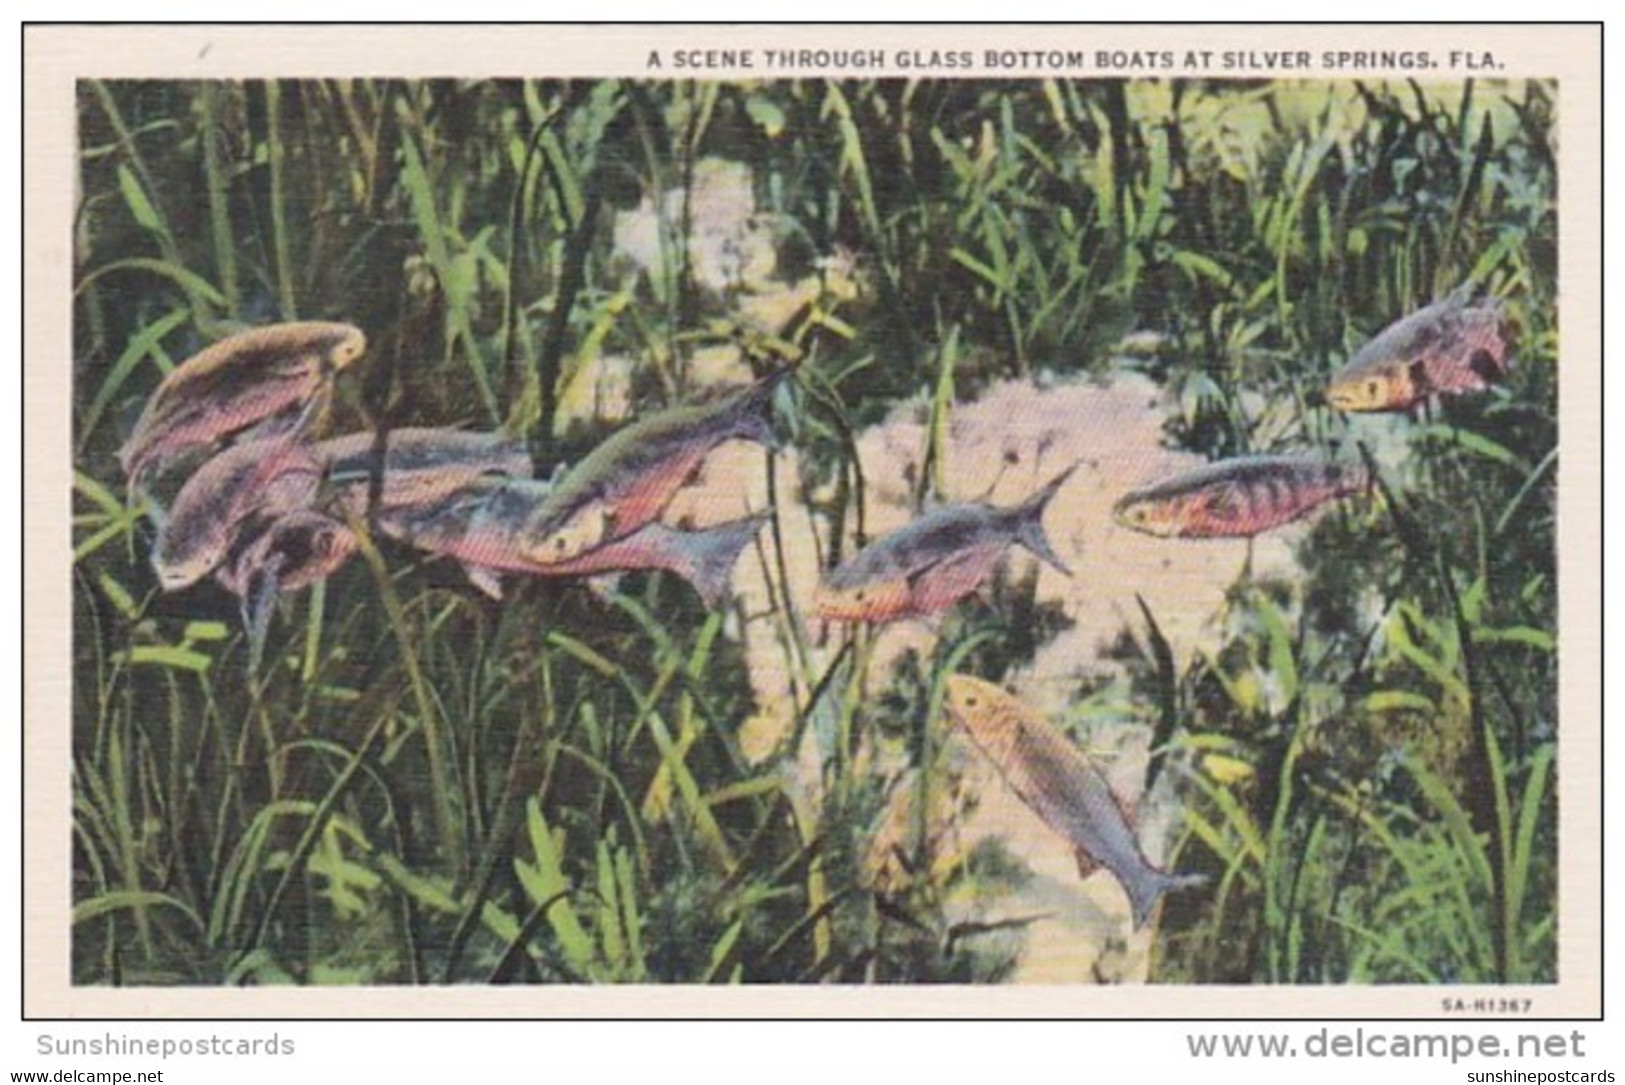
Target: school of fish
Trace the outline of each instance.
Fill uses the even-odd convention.
[[[150,561],[162,589],[181,592],[209,579],[238,599],[256,668],[277,599],[333,575],[361,546],[360,531],[375,531],[421,553],[456,562],[477,590],[501,600],[506,577],[597,578],[646,570],[662,570],[685,580],[708,607],[724,602],[734,566],[768,517],[763,513],[697,530],[665,523],[663,514],[717,446],[740,440],[776,449],[775,392],[794,372],[784,368],[712,401],[675,406],[634,420],[548,479],[535,478],[527,444],[517,435],[443,428],[368,430],[317,440],[337,379],[361,358],[368,342],[362,330],[343,323],[301,322],[261,327],[221,340],[172,369],[152,394],[118,457],[133,490],[147,497],[157,530]],[[1064,733],[996,684],[956,674],[948,679],[943,710],[1021,802],[1076,852],[1081,874],[1103,866],[1123,886],[1135,929],[1144,925],[1165,893],[1199,886],[1204,878],[1161,871],[1144,857],[1131,816],[1097,769]],[[824,622],[873,626],[940,615],[987,584],[1013,547],[1021,547],[1063,577],[1076,574],[1045,533],[1045,512],[1078,467],[1073,464],[1013,506],[967,501],[937,505],[825,572],[813,603]],[[1364,465],[1305,452],[1234,457],[1143,483],[1112,507],[1116,525],[1163,540],[1249,538],[1305,518],[1332,501],[1369,492],[1373,481]],[[1328,405],[1345,412],[1408,411],[1431,398],[1483,391],[1509,374],[1507,327],[1498,302],[1480,302],[1465,288],[1396,321],[1359,349],[1323,390]],[[167,509],[151,495],[150,483],[188,470]]]

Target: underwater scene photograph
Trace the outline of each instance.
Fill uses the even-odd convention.
[[[72,257],[71,984],[86,987],[541,985],[1501,985],[1558,983],[1558,118],[1555,80],[1366,78],[78,79]]]

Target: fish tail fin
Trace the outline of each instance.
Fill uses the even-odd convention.
[[[1132,885],[1125,883],[1132,907],[1134,929],[1139,930],[1147,923],[1155,906],[1166,893],[1200,887],[1209,881],[1205,874],[1176,874],[1155,870],[1145,877],[1136,879]]]
[[[1048,505],[1081,464],[1075,463],[1064,471],[1038,492],[1017,508],[1017,538],[1025,547],[1066,576],[1073,576],[1072,571],[1054,550],[1044,531],[1043,517]]]
[[[764,513],[689,534],[688,543],[680,548],[686,559],[678,573],[691,584],[708,607],[715,607],[720,603],[728,588],[733,569],[745,547],[750,544],[767,517]]]

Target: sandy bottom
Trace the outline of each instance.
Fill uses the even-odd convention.
[[[945,498],[1016,505],[1075,463],[1079,468],[1048,507],[1044,527],[1055,550],[1076,574],[1068,578],[1017,547],[1000,575],[1036,579],[1037,602],[1059,606],[1069,624],[1006,684],[1040,712],[1060,721],[1081,685],[1113,676],[1120,668],[1106,653],[1125,634],[1145,636],[1137,593],[1154,614],[1183,669],[1219,644],[1218,618],[1226,595],[1249,560],[1249,543],[1235,540],[1162,540],[1119,528],[1110,508],[1125,492],[1202,461],[1164,446],[1164,423],[1173,409],[1149,378],[1122,373],[1106,383],[1000,382],[952,412],[943,467]],[[758,709],[740,728],[740,744],[755,761],[784,757],[786,787],[806,816],[819,809],[823,763],[832,743],[826,724],[839,698],[874,696],[891,686],[895,665],[911,651],[928,660],[938,644],[932,623],[904,621],[876,631],[860,689],[837,689],[821,704],[798,750],[785,749],[811,681],[827,669],[843,642],[841,629],[825,637],[811,610],[831,527],[802,494],[794,449],[769,459],[759,446],[734,443],[712,453],[696,483],[679,494],[663,517],[670,523],[702,527],[768,508],[770,461],[783,553],[765,529],[734,571],[737,614],[728,631],[743,642]],[[1016,798],[962,736],[938,732],[944,755],[934,773],[931,839],[946,861],[992,839],[1024,864],[1029,876],[1018,891],[947,901],[951,921],[1041,917],[1024,926],[1015,981],[1031,983],[1137,982],[1145,979],[1151,928],[1132,933],[1126,896],[1108,871],[1081,877],[1071,849]],[[748,166],[708,159],[695,174],[690,245],[701,289],[731,296],[745,323],[773,332],[822,289],[850,301],[858,287],[838,259],[822,277],[791,285],[776,278],[771,224],[757,213]],[[865,516],[871,539],[907,524],[927,444],[924,400],[899,405],[888,419],[857,436],[867,486]],[[1134,721],[1094,721],[1073,727],[1117,792],[1137,812],[1142,849],[1160,867],[1179,819],[1170,773],[1150,796],[1141,795],[1150,730]],[[561,398],[561,423],[621,421],[631,413],[631,359],[598,356],[571,376]],[[632,266],[658,268],[664,230],[681,220],[682,193],[674,191],[616,219],[616,249]],[[903,779],[877,826],[870,856],[885,855],[887,840],[914,822],[907,766],[895,752],[870,746],[862,770]],[[1254,575],[1268,577],[1293,572],[1292,544],[1306,530],[1300,525],[1256,539],[1250,553]],[[690,360],[695,385],[744,383],[750,377],[735,348],[721,345]],[[797,657],[776,592],[782,562],[788,606],[804,629],[805,658]]]

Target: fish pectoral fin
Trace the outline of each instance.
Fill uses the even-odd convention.
[[[916,614],[907,616],[904,620],[905,624],[912,626],[923,634],[930,637],[936,637],[940,635],[944,622],[944,616],[940,613],[933,614]]]
[[[465,562],[463,568],[470,582],[477,588],[492,599],[501,600],[504,595],[499,574],[489,567]]]

